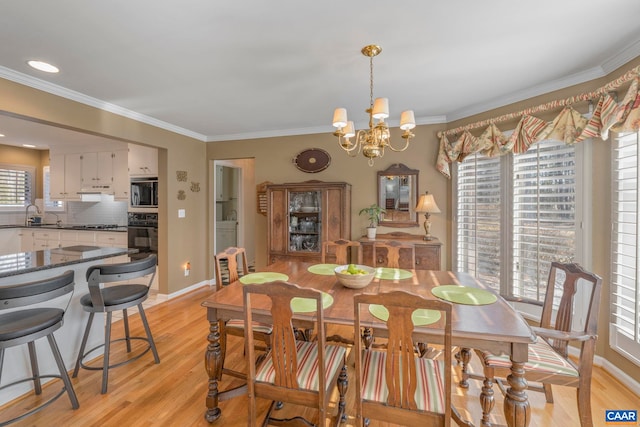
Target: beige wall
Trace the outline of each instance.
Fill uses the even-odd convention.
[[[160,293],[172,293],[210,278],[207,263],[207,244],[204,236],[207,229],[207,166],[205,158],[206,146],[202,142],[129,119],[5,80],[0,79],[0,114],[9,114],[45,123],[114,138],[128,142],[139,143],[159,148],[159,171],[161,200],[159,210],[159,265]],[[188,171],[187,183],[176,181],[176,171]],[[191,262],[191,276],[184,277],[183,266],[186,261]],[[189,190],[191,181],[200,183],[201,191],[196,193]],[[178,190],[185,190],[187,198],[183,201],[177,200]],[[186,209],[186,219],[178,219],[178,209]]]
[[[338,145],[335,138],[331,134],[331,126],[327,125],[327,134],[321,134],[222,142],[207,143],[207,158],[212,160],[229,159],[248,157],[255,159],[255,179],[256,185],[266,181],[274,183],[300,182],[311,180],[318,180],[328,182],[346,182],[352,185],[352,233],[351,238],[356,239],[365,234],[367,222],[366,217],[358,215],[359,210],[377,201],[377,172],[386,168],[395,163],[404,163],[410,168],[419,170],[419,192],[427,190],[434,194],[442,213],[432,216],[432,234],[443,240],[445,252],[450,247],[448,243],[450,210],[449,205],[449,181],[434,168],[438,144],[436,132],[444,126],[419,126],[415,131],[416,136],[407,150],[399,153],[387,152],[383,158],[376,161],[373,167],[368,166],[367,159],[360,155],[356,158],[348,157]],[[323,171],[313,174],[305,173],[297,169],[292,160],[300,151],[311,148],[320,148],[326,150],[331,155],[331,165]],[[255,224],[256,266],[266,265],[267,255],[266,217],[254,211],[253,217]],[[400,230],[421,235],[425,232],[421,227],[403,229],[379,227],[378,232],[382,233]],[[391,137],[403,142],[394,128]],[[443,268],[448,268],[448,264],[443,262]]]

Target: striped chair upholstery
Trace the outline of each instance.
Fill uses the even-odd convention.
[[[318,342],[296,341],[298,366],[297,375],[298,386],[304,389],[318,391],[319,387],[318,364]],[[346,352],[344,347],[333,345],[326,345],[325,378],[328,383],[338,370],[342,368]],[[267,358],[256,374],[256,381],[270,383],[274,383],[275,379],[275,371],[272,358]]]
[[[271,334],[273,329],[271,325],[254,321],[252,324],[252,330],[255,332],[260,332],[266,334]],[[231,319],[226,322],[225,326],[227,329],[231,328],[240,329],[244,330],[244,319]]]
[[[579,375],[578,371],[571,361],[561,356],[543,339],[538,337],[536,343],[529,345],[528,361],[524,366],[525,371],[531,371],[544,372],[555,375],[563,375],[577,378]],[[497,356],[486,352],[482,354],[486,366],[496,368],[510,368],[511,364],[510,358],[505,355]]]
[[[417,388],[414,396],[418,410],[425,411],[444,413],[445,402],[444,395],[444,362],[431,359],[416,358],[415,361],[419,387]],[[362,399],[370,401],[387,403],[388,391],[384,368],[387,356],[385,351],[367,351],[363,359],[363,372]]]
[[[451,317],[452,305],[448,302],[425,298],[402,290],[376,294],[359,294],[354,297],[355,329],[359,330],[372,322],[369,306],[373,304],[384,306],[388,314],[385,319],[380,318],[379,323],[384,324],[387,334],[386,350],[364,349],[362,340],[355,340],[356,402],[356,425],[367,425],[367,420],[372,419],[388,423],[421,426],[450,426],[453,421],[460,425],[468,425],[452,404],[452,363],[451,340],[452,321]],[[421,337],[412,320],[412,314],[417,309],[437,310],[441,315],[432,332],[442,334],[437,341],[443,343],[443,360],[421,358],[413,344]],[[361,323],[361,318],[368,320]]]

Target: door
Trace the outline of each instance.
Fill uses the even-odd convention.
[[[236,159],[232,160],[210,160],[210,213],[209,220],[210,228],[209,247],[212,255],[208,259],[213,260],[213,255],[235,241],[235,246],[244,247],[250,264],[254,264],[256,255],[254,242],[256,223],[256,205],[254,167],[254,159]],[[228,195],[220,201],[218,195],[224,193]],[[213,272],[213,261],[211,261],[210,271]],[[252,236],[252,238],[245,238],[245,236]],[[219,165],[223,169],[218,169]]]

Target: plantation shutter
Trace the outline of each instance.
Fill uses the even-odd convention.
[[[462,163],[458,164],[457,185],[457,269],[469,273],[496,290],[500,291],[501,235],[501,220],[500,216],[501,194],[501,187],[500,158],[490,158],[475,154],[466,158]]]
[[[0,165],[0,207],[26,207],[32,202],[33,182],[33,171],[28,168],[22,168],[9,165]]]
[[[638,149],[638,132],[626,135],[618,135],[614,140],[612,167],[613,180],[612,189],[612,256],[610,342],[610,346],[640,365],[640,287],[638,283],[639,258],[638,209],[639,192],[638,179],[639,162]]]

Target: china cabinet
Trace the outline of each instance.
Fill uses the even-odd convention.
[[[293,259],[314,262],[321,262],[322,242],[330,240],[347,239],[351,238],[351,185],[343,182],[332,183],[317,181],[308,181],[303,183],[273,184],[267,185],[268,262],[272,263],[283,259]]]

